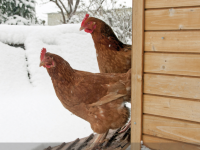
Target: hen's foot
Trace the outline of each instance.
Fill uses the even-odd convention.
[[[121,130],[117,133],[122,133],[126,131],[127,131],[127,130],[131,125],[131,119],[126,125],[121,128]]]
[[[90,148],[88,149],[92,150],[96,150],[96,149],[98,146],[99,145],[105,141],[107,139],[105,139],[108,133],[107,131],[106,133],[102,134],[98,134],[96,138],[90,146]]]

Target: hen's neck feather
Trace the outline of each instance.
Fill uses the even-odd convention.
[[[52,80],[61,81],[67,82],[69,84],[74,82],[75,78],[75,73],[74,69],[70,66],[70,64],[61,57],[57,55],[53,54],[52,53],[53,58],[54,62],[55,60],[56,66],[52,68],[47,68],[47,70],[49,74],[52,79]]]
[[[113,31],[111,27],[104,22],[100,20],[96,21],[98,22],[96,29],[91,34],[95,44],[98,44],[96,45],[100,44],[100,40],[103,39],[104,39],[105,42],[112,43],[112,45],[117,45],[115,46],[119,48],[117,49],[123,48],[123,44],[124,45],[117,37]]]

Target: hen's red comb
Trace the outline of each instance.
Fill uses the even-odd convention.
[[[41,51],[41,56],[40,57],[41,61],[42,61],[46,53],[46,48],[43,48]]]
[[[85,22],[86,20],[89,16],[89,14],[86,14],[81,24],[81,27]]]

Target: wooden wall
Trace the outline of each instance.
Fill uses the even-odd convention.
[[[142,18],[144,29],[142,29],[143,35],[143,47],[132,53],[132,59],[142,59],[142,86],[141,97],[134,100],[143,106],[132,104],[132,111],[136,111],[134,109],[139,108],[142,112],[141,139],[143,139],[145,145],[153,149],[166,150],[195,150],[200,149],[200,0],[144,0],[143,4],[144,8],[140,7],[144,12],[144,16]],[[134,40],[134,32],[138,32],[138,29],[133,27],[133,43],[138,44],[137,39]],[[134,10],[136,6],[133,5],[133,16],[135,16],[138,12]],[[133,81],[132,88],[134,88],[138,81]],[[132,69],[139,64],[132,63]],[[131,126],[135,130],[140,129],[133,125]],[[138,20],[133,17],[133,23]],[[137,58],[133,55],[137,55],[140,54]],[[137,136],[132,134],[132,138]],[[135,1],[142,1],[140,0],[132,0]],[[133,44],[133,50],[135,45]]]

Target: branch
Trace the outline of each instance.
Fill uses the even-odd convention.
[[[88,6],[84,6],[86,7],[81,10],[91,13],[89,14],[92,14],[93,17],[95,13],[93,10],[95,9],[96,5],[99,5],[97,4],[98,2],[97,1],[99,0],[91,0],[90,2],[89,0],[89,5]],[[92,7],[92,8],[91,9],[91,7]]]
[[[75,6],[73,13],[73,16],[76,11],[78,7],[80,0],[77,0]]]
[[[69,21],[71,18],[75,13],[78,7],[80,0],[77,0],[75,6],[74,11],[70,13],[70,15],[68,19]]]
[[[74,10],[72,9],[73,1],[74,0],[68,0],[68,4],[70,7],[70,12],[68,12],[64,4],[61,0],[59,0],[59,1],[66,12],[66,13],[68,17],[67,21],[68,19],[68,22],[75,13],[78,7],[80,0],[77,0],[75,6]],[[67,23],[66,21],[65,23]]]
[[[68,4],[70,7],[70,13],[68,14],[71,14],[73,10],[72,11],[73,0],[68,0]],[[69,19],[69,16],[68,17]]]
[[[94,14],[98,13],[96,12],[99,11],[100,7],[101,9],[102,3],[106,0],[102,0],[102,1],[99,7],[95,12]]]
[[[61,12],[63,19],[63,23],[66,24],[66,21],[64,13],[61,6],[59,4],[57,0],[53,1],[55,0],[49,0],[55,3],[59,8],[61,11]]]
[[[93,13],[90,9],[91,6],[93,1],[89,3],[89,6],[84,6],[86,7],[82,10],[88,12],[90,12],[93,16]]]
[[[66,12],[67,16],[69,16],[69,13],[61,0],[59,0],[61,4]]]

